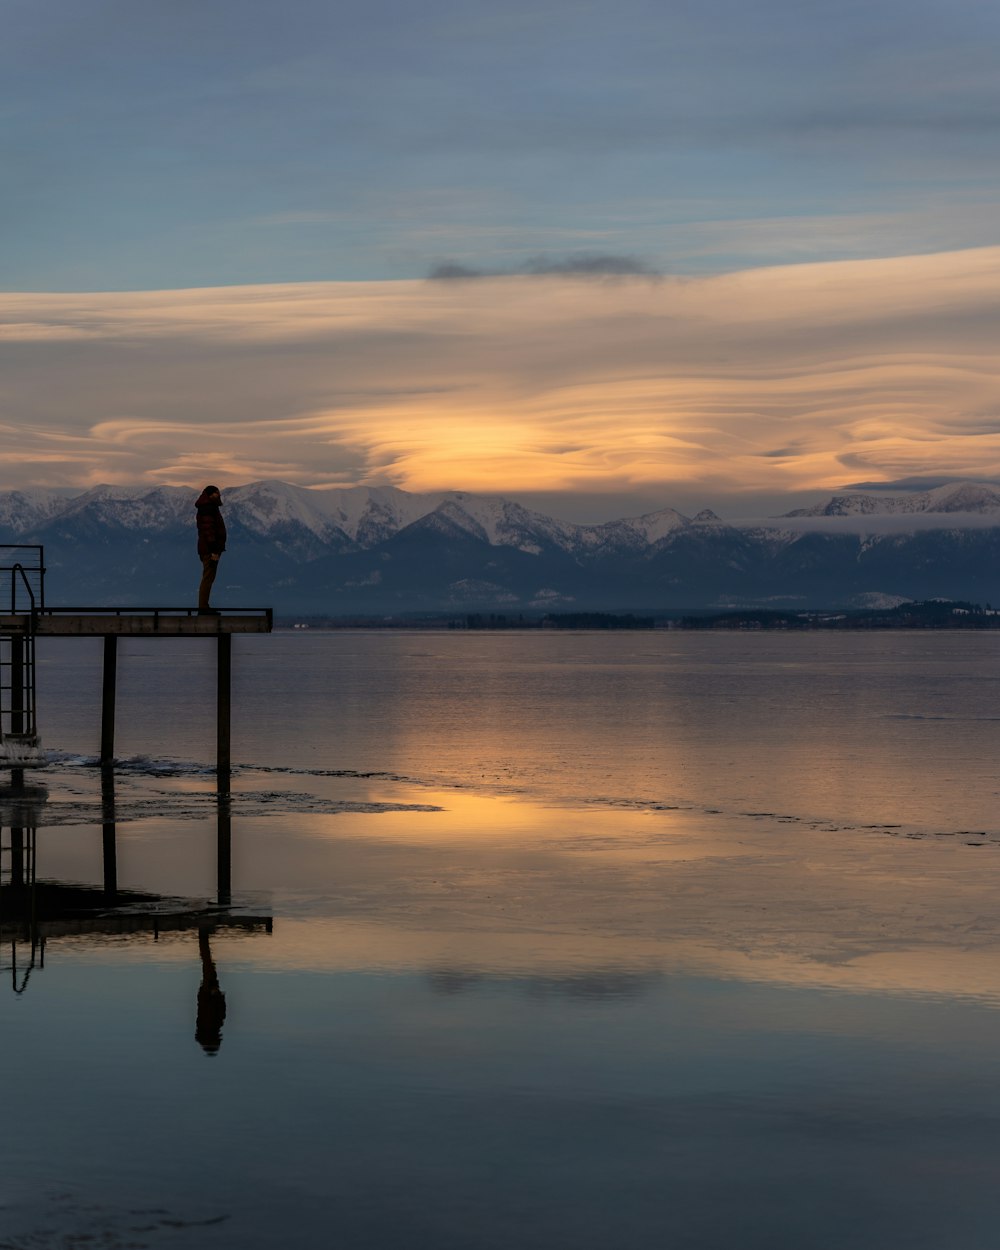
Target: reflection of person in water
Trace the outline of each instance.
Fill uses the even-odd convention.
[[[215,1055],[220,1048],[222,1040],[222,1028],[226,1015],[226,1000],[219,984],[218,975],[212,958],[208,929],[199,929],[199,949],[202,965],[202,979],[197,998],[196,1039],[208,1055]]]

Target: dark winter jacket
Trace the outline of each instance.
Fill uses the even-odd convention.
[[[225,551],[227,533],[225,523],[221,515],[220,504],[203,493],[196,502],[197,513],[198,551],[199,557],[203,560],[214,554],[220,554]]]

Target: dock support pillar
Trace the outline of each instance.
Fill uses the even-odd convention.
[[[102,715],[100,763],[102,767],[108,767],[114,764],[114,753],[117,667],[117,635],[105,635],[104,640]]]
[[[219,633],[217,641],[218,692],[217,707],[217,789],[219,794],[230,794],[231,749],[231,697],[232,635]]]

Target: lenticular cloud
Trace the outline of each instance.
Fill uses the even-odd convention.
[[[10,485],[86,486],[98,481],[187,483],[196,478],[206,440],[214,448],[213,474],[235,480],[270,478],[312,484],[386,483],[412,490],[563,491],[695,490],[721,502],[727,494],[838,489],[845,481],[934,476],[981,479],[1000,476],[1000,368],[994,348],[1000,332],[1000,247],[934,255],[780,267],[707,278],[583,282],[561,271],[478,277],[475,281],[320,283],[159,292],[1,295],[0,359],[5,382],[0,421],[8,431]]]

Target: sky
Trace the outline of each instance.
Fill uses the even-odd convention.
[[[309,486],[363,484],[500,493],[579,521],[673,506],[735,514],[797,506],[851,486],[902,488],[962,477],[1000,481],[1000,7],[978,0],[871,0],[822,5],[802,0],[508,0],[502,6],[464,0],[169,0],[0,0],[0,426],[4,440],[0,487],[228,483],[275,477]]]

